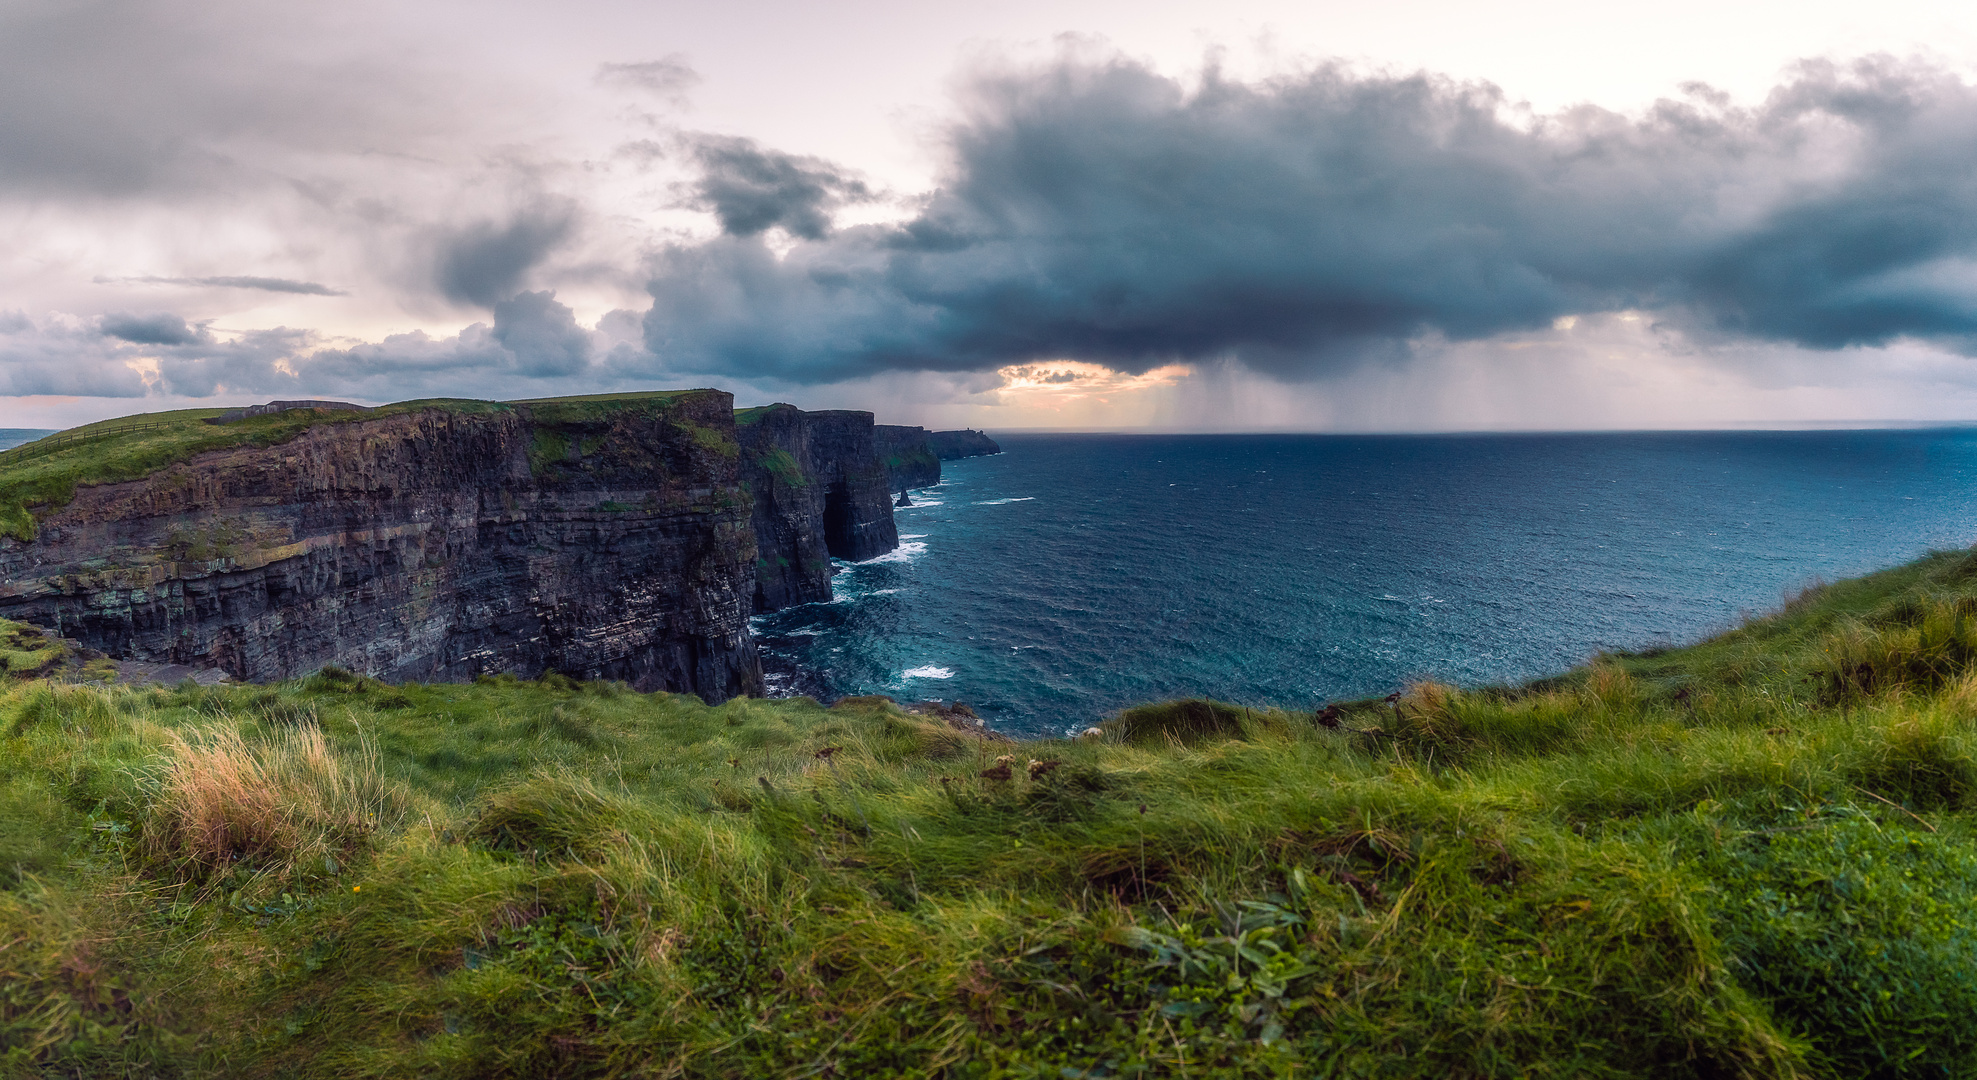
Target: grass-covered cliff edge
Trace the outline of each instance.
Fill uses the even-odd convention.
[[[696,701],[565,681],[389,686],[331,671],[279,686],[134,690],[49,682],[46,647],[16,633],[4,660],[21,678],[0,694],[0,1069],[23,1076],[1801,1076],[1977,1074],[1977,554],[1955,552],[1805,594],[1777,613],[1690,648],[1616,657],[1522,688],[1461,691],[1432,685],[1320,715],[1177,702],[1128,712],[1090,741],[1008,744],[883,701]]]

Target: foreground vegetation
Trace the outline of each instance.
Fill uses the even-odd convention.
[[[1187,701],[1132,709],[1089,740],[1009,744],[880,699],[724,703],[563,680],[392,687],[332,670],[283,686],[136,690],[29,679],[0,694],[0,1068],[21,1076],[1519,1076],[1972,1076],[1977,1060],[1977,554],[1957,552],[1799,596],[1782,611],[1692,648],[1612,657],[1529,687],[1462,691],[1434,685],[1313,715]]]

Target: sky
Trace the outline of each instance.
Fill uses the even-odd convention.
[[[0,427],[59,427],[129,413],[315,396],[372,403],[434,396],[513,398],[715,385],[750,403],[872,409],[882,422],[1015,429],[1415,431],[1698,427],[1977,420],[1977,16],[1952,3],[1278,2],[729,2],[189,4],[0,0],[0,408]]]

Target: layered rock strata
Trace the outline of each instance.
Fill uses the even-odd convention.
[[[220,668],[239,680],[290,678],[331,663],[390,680],[457,680],[503,671],[531,677],[548,670],[722,698],[762,692],[761,668],[746,620],[757,599],[751,499],[729,395],[716,390],[601,401],[421,408],[315,425],[284,444],[207,452],[138,481],[82,487],[64,508],[44,511],[33,542],[0,539],[0,616],[36,623],[122,659]],[[825,496],[821,525],[853,558],[893,541],[889,510],[882,522]],[[884,490],[882,476],[813,467],[833,491]],[[863,416],[864,460],[870,460],[870,414]]]
[[[743,411],[736,423],[746,477],[753,496],[752,526],[757,556],[752,607],[757,613],[831,598],[832,557],[859,562],[892,550],[899,544],[891,512],[890,479],[878,452],[872,413],[840,410],[808,412],[783,404]]]

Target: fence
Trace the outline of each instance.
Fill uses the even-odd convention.
[[[11,466],[61,450],[77,444],[129,433],[158,430],[177,426],[181,423],[153,421],[105,428],[60,432],[26,444],[0,451],[0,468]]]

